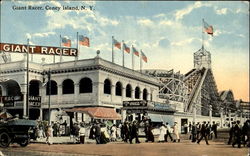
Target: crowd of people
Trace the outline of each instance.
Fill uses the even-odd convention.
[[[232,125],[232,126],[229,131],[229,136],[228,145],[231,145],[231,143],[234,148],[237,143],[239,149],[240,147],[241,149],[241,145],[242,143],[245,148],[246,144],[249,148],[250,146],[250,120],[247,120],[243,125],[243,126],[240,125],[240,121],[233,122]]]
[[[157,135],[158,142],[169,142],[169,138],[171,142],[180,142],[179,130],[177,122],[170,126],[169,123],[161,123],[157,125],[151,123],[150,120],[147,120],[139,122],[135,120],[131,122],[125,121],[124,123],[114,124],[111,125],[106,123],[102,123],[98,121],[89,124],[79,123],[74,123],[70,130],[70,135],[75,143],[82,143],[84,144],[86,136],[96,141],[96,144],[104,144],[110,142],[115,142],[121,140],[124,142],[132,144],[133,142],[137,143],[141,142],[138,136],[143,135],[145,138],[145,142],[154,142]],[[188,127],[187,131],[190,135],[189,139],[194,143],[200,143],[204,139],[207,145],[209,145],[208,141],[214,138],[217,138],[217,130],[218,124],[214,122],[210,123],[204,121],[203,123],[197,122],[198,123],[193,122],[193,124],[190,123],[187,127]],[[233,122],[233,126],[230,128],[228,144],[232,144],[233,148],[237,144],[240,149],[242,143],[245,147],[245,145],[250,146],[249,140],[250,136],[250,120],[247,120],[242,127],[239,121]],[[39,121],[37,129],[37,138],[46,138],[46,142],[49,144],[52,144],[51,137],[54,136],[61,136],[59,129],[60,125],[58,122],[51,123],[50,125]],[[159,133],[156,135],[153,133],[154,129],[158,129]]]

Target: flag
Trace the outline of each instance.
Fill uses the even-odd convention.
[[[128,47],[127,46],[124,42],[123,47],[124,45],[124,50],[128,53],[130,53],[130,48]]]
[[[64,37],[62,39],[62,46],[69,47],[71,47],[71,40]]]
[[[138,50],[136,50],[133,46],[132,48],[133,54],[134,54],[139,57],[139,53]]]
[[[213,27],[207,23],[203,20],[204,26],[204,32],[208,32],[206,33],[209,34],[213,36]]]
[[[85,36],[81,35],[79,35],[79,44],[85,46],[90,47],[90,45],[89,38]]]
[[[145,54],[141,51],[141,56],[145,63],[146,62],[147,64],[147,58]]]
[[[113,45],[119,49],[121,49],[121,43],[117,41],[117,40],[113,38]]]

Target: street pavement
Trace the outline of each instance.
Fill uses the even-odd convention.
[[[87,144],[74,144],[70,143],[60,144],[47,145],[42,142],[32,143],[26,147],[21,147],[15,144],[5,149],[0,148],[3,154],[7,156],[249,156],[249,150],[247,147],[239,148],[235,148],[222,142],[209,141],[210,145],[206,145],[205,141],[201,141],[200,145],[195,143],[191,143],[190,140],[183,140],[179,143],[174,143],[170,142],[164,143],[145,143],[143,139],[140,139],[142,143],[138,144],[131,144],[120,142],[113,142],[106,144],[96,145],[93,140],[87,140]],[[65,142],[68,139],[64,138]]]

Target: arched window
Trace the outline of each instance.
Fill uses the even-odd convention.
[[[89,78],[84,78],[80,80],[79,89],[80,89],[79,92],[82,93],[92,93],[92,80]]]
[[[115,94],[118,96],[122,96],[122,86],[121,82],[117,82],[116,85],[116,90]]]
[[[106,79],[104,82],[104,94],[111,94],[111,83],[109,79]]]
[[[129,83],[126,87],[126,97],[131,97],[132,88],[130,84]]]
[[[140,98],[140,89],[141,88],[137,87],[135,89],[135,98],[138,99]]]
[[[39,96],[39,81],[35,80],[31,80],[30,82],[29,91],[29,95],[32,96]]]
[[[0,86],[0,96],[2,96],[2,86]]]
[[[50,95],[57,95],[58,93],[57,82],[53,80],[49,81],[51,82],[51,94]],[[46,87],[46,95],[49,95],[49,86],[49,82],[47,82]]]
[[[74,83],[71,79],[68,79],[64,80],[62,85],[63,93],[64,94],[74,94]]]
[[[147,100],[147,93],[148,95],[147,89],[144,89],[143,92],[143,100]]]

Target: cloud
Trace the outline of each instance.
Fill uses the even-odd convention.
[[[174,24],[173,21],[169,20],[163,20],[162,22],[161,20],[159,24],[165,26],[163,25],[167,26],[170,26]]]
[[[205,6],[210,6],[210,4],[208,3],[206,3],[198,1],[196,2],[192,5],[190,5],[187,7],[183,9],[179,10],[177,10],[174,16],[175,16],[176,20],[179,20],[183,18],[183,16],[187,15],[193,11],[195,9]]]
[[[143,26],[152,26],[153,24],[153,22],[149,19],[139,19],[137,23]]]
[[[227,8],[224,8],[216,10],[216,14],[221,15],[226,15],[228,13],[228,9]]]
[[[171,42],[172,47],[173,46],[183,46],[191,43],[195,40],[200,40],[196,38],[188,38],[190,39],[181,40],[183,41]]]
[[[31,35],[34,37],[47,37],[51,35],[55,35],[57,33],[53,32],[45,32],[43,33],[35,33]]]

